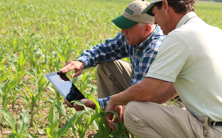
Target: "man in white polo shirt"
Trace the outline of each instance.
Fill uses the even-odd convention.
[[[197,16],[194,12],[194,6],[195,0],[152,0],[151,3],[143,12],[154,16],[154,20],[161,28],[166,36],[162,44],[157,57],[152,64],[149,71],[143,81],[118,94],[111,97],[107,106],[106,111],[114,110],[121,105],[127,105],[124,114],[124,121],[127,128],[138,138],[164,138],[204,138],[222,138],[222,53],[222,44],[221,42],[222,32],[219,28],[208,25]],[[165,102],[173,93],[171,88],[164,88],[164,82],[173,82],[176,90],[184,104],[187,110],[183,110],[176,107],[166,107],[159,104]],[[111,128],[114,128],[114,124],[111,119],[112,115],[111,113],[105,118]]]

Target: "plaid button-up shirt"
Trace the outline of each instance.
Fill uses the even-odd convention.
[[[85,66],[85,68],[88,68],[104,62],[105,61],[112,61],[128,57],[130,58],[131,67],[133,74],[132,78],[131,79],[131,85],[138,83],[144,78],[148,71],[151,64],[154,60],[155,59],[163,39],[165,37],[162,32],[162,31],[158,25],[154,30],[151,35],[138,45],[135,46],[127,44],[127,41],[123,33],[119,33],[112,39],[108,39],[102,44],[97,45],[92,48],[88,50],[85,50],[82,54],[77,60],[79,60],[83,62]],[[102,109],[105,110],[107,104],[110,97],[106,98],[97,99]]]

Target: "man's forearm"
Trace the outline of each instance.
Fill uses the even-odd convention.
[[[160,80],[152,78],[144,78],[141,82],[134,85],[130,87],[124,91],[118,94],[113,95],[110,99],[109,102],[109,104],[116,105],[125,105],[130,101],[150,101],[155,95],[161,87],[165,82],[165,81]]]

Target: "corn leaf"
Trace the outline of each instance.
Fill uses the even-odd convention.
[[[105,112],[101,112],[97,114],[94,114],[88,118],[85,125],[83,130],[80,135],[81,138],[83,138],[87,129],[92,122],[96,119],[106,116],[108,113],[106,114]]]
[[[18,67],[19,65],[18,71],[22,71],[24,69],[26,62],[26,58],[24,54],[24,50],[20,51],[20,59],[16,62],[18,62]]]
[[[23,134],[25,131],[26,133],[26,131],[28,128],[29,118],[29,114],[28,110],[22,109],[18,123],[18,127],[17,132],[21,134]]]
[[[48,118],[48,123],[49,121],[47,128],[46,127],[47,133],[49,138],[59,138],[58,135],[58,131],[59,121],[55,114],[54,110],[54,106],[56,102],[56,100],[55,100],[52,106],[51,106]]]
[[[65,60],[64,56],[62,52],[60,52],[60,50],[57,46],[56,49],[55,49],[57,53],[57,54],[64,64],[65,64]]]
[[[16,136],[17,134],[18,136],[18,133],[15,133],[8,135],[7,138],[15,138]]]
[[[2,82],[6,80],[7,79],[9,74],[10,74],[10,71],[9,71],[5,73],[0,76],[0,81],[2,81]]]
[[[56,109],[57,107],[58,112],[66,116],[66,111],[64,106],[61,102],[57,101],[55,105]]]
[[[4,109],[0,109],[0,111],[3,115],[6,120],[9,124],[11,128],[13,131],[13,132],[17,132],[15,130],[15,119],[14,118],[9,111],[3,108]]]
[[[62,137],[62,135],[66,133],[67,130],[71,127],[72,127],[72,123],[77,119],[77,117],[81,116],[84,112],[85,114],[85,111],[79,111],[81,112],[77,112],[71,119],[67,120],[65,124],[58,132],[58,136],[61,137]]]

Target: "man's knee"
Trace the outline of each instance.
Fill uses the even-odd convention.
[[[147,108],[145,109],[149,111],[149,107],[152,106],[150,102],[144,102],[134,101],[130,101],[126,106],[124,113],[124,120],[125,124],[129,124],[126,122],[133,122],[138,123],[136,122],[141,122],[141,120],[142,116],[140,115],[143,115],[145,110],[143,109],[145,108]],[[150,113],[146,114],[146,117],[150,116],[149,115],[149,114]]]
[[[124,113],[124,121],[125,125],[129,131],[130,130],[131,130],[132,127],[135,126],[134,123],[138,123],[140,121],[138,117],[135,115],[137,111],[137,103],[139,102],[135,101],[130,101],[126,106]]]
[[[130,101],[126,106],[124,113],[124,117],[125,119],[125,115],[132,114],[136,113],[137,111],[137,107],[139,102],[137,101]]]
[[[142,102],[136,101],[133,101],[129,102],[126,106],[126,108],[124,112],[124,121],[132,121],[136,122],[140,121],[144,119],[149,120],[149,119],[153,119],[154,116],[158,115],[161,109],[161,107],[162,105],[150,102]]]
[[[131,133],[135,133],[134,135],[141,131],[142,130],[137,130],[150,125],[149,124],[148,122],[147,124],[147,120],[152,120],[152,109],[151,111],[153,104],[151,102],[147,102],[131,101],[126,106],[124,113],[124,122],[126,127]]]
[[[110,72],[110,68],[114,66],[115,65],[114,62],[104,62],[102,63],[97,65],[97,72],[98,74],[102,72],[108,72],[106,71]]]

